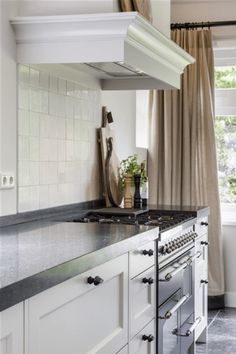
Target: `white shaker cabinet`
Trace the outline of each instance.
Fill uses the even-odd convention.
[[[208,226],[207,218],[202,218],[204,219],[199,220],[196,226],[196,231],[199,236],[196,240],[195,247],[200,256],[196,259],[195,270],[194,284],[195,302],[195,319],[202,319],[198,325],[195,330],[195,340],[199,342],[207,342],[207,327],[208,305],[208,233],[207,224]]]
[[[20,303],[0,313],[0,354],[23,354],[23,303]]]
[[[96,354],[115,354],[128,343],[128,254],[126,254],[94,268],[82,274],[56,286],[33,297],[26,301],[26,354],[83,354],[87,353]]]

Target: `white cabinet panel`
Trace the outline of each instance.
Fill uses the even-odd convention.
[[[153,319],[153,321],[137,334],[130,343],[130,347],[129,354],[154,354],[156,353],[155,346],[155,322]],[[152,341],[144,340],[145,336],[153,339]]]
[[[0,313],[0,354],[23,354],[23,302]]]
[[[32,298],[27,301],[27,317],[26,321],[27,327],[27,350],[26,354],[76,354],[80,353],[101,354],[116,354],[128,341],[128,255],[124,255],[95,268],[44,292]],[[104,282],[96,286],[87,282],[89,276],[93,277],[100,276]]]
[[[195,320],[200,317],[201,321],[195,330],[195,339],[196,341],[205,329],[205,335],[207,331],[208,304],[208,283],[207,285],[208,279],[208,236],[205,232],[203,235],[196,240],[196,252],[200,252],[201,256],[196,259],[195,270],[194,285],[195,307]],[[198,227],[206,227],[204,224]],[[204,219],[204,223],[208,221]],[[202,336],[206,339],[206,335]]]
[[[122,350],[117,353],[118,354],[128,354],[128,346],[129,345],[125,346]]]
[[[135,335],[148,323],[155,317],[155,289],[156,285],[155,274],[155,268],[151,267],[146,271],[142,273],[130,281],[130,292],[129,296],[130,302],[130,336],[131,338]]]
[[[195,338],[197,339],[207,325],[207,314],[208,308],[207,304],[208,286],[205,282],[206,279],[207,281],[207,272],[204,264],[199,264],[198,267],[195,280],[195,319],[200,318],[198,317],[202,318],[200,323],[197,327],[195,331]]]

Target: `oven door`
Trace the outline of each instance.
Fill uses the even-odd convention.
[[[187,296],[182,296],[182,291],[178,290],[164,303],[162,305],[159,309],[158,320],[158,354],[181,354],[181,338],[173,333],[173,330],[180,327],[181,319],[181,307],[183,303],[187,300]]]
[[[162,305],[170,296],[180,289],[182,290],[182,294],[185,295],[187,294],[192,295],[192,267],[191,260],[193,256],[194,252],[193,247],[186,252],[178,257],[172,260],[170,263],[159,270],[159,278],[158,287],[159,285],[158,294],[158,306]]]

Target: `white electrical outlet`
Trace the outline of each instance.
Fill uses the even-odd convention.
[[[10,173],[0,173],[0,189],[10,189],[15,187],[15,178],[14,174]]]

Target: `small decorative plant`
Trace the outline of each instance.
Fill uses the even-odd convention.
[[[122,189],[124,189],[125,183],[125,177],[127,176],[131,176],[132,178],[132,186],[134,186],[134,176],[137,175],[141,175],[141,185],[142,187],[147,180],[146,169],[146,162],[145,160],[140,163],[138,163],[138,158],[137,154],[133,154],[135,155],[128,156],[128,158],[121,161],[119,170],[120,176],[121,185]]]

